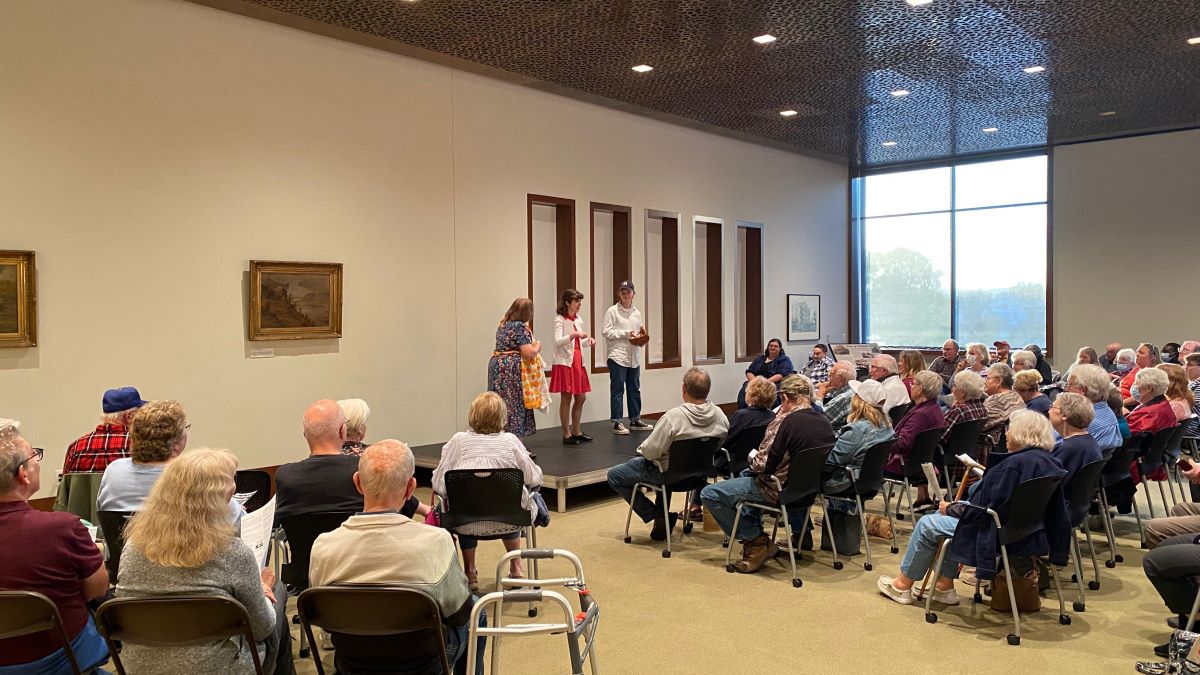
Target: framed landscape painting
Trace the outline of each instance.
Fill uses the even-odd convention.
[[[807,341],[820,339],[820,295],[787,294],[787,333],[789,341]]]
[[[30,251],[20,251],[0,250],[0,348],[25,347],[35,346],[37,341],[36,280],[35,253]]]
[[[250,298],[249,341],[292,339],[340,338],[342,313],[342,263],[320,263],[261,261],[252,261],[250,263]]]

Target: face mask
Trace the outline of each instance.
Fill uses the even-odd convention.
[[[1139,386],[1137,384],[1133,384],[1130,389],[1131,396],[1134,400],[1141,401],[1141,394]]]
[[[968,355],[967,358],[967,364],[970,366],[976,365],[975,364],[978,358],[974,355]]]
[[[1131,365],[1127,363],[1123,362],[1116,363],[1116,369],[1118,372],[1125,373],[1129,372],[1131,369]]]

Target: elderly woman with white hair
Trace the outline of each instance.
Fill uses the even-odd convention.
[[[1021,372],[1027,370],[1036,370],[1037,364],[1037,357],[1031,350],[1017,350],[1012,355],[1012,370],[1015,372]]]
[[[1064,493],[1069,496],[1071,492],[1071,482],[1078,470],[1087,465],[1102,458],[1102,450],[1096,441],[1088,432],[1088,427],[1096,416],[1091,402],[1085,397],[1077,393],[1065,392],[1058,395],[1049,409],[1048,417],[1056,434],[1057,445],[1052,453],[1068,473],[1063,482]]]
[[[956,424],[978,420],[986,419],[987,413],[984,403],[985,396],[984,389],[984,379],[973,370],[963,370],[956,374],[952,380],[951,392],[954,402],[945,412],[946,431],[942,438],[943,443],[948,439],[951,431]]]
[[[936,513],[917,520],[897,577],[881,576],[876,584],[880,593],[899,604],[912,604],[914,600],[913,588],[931,567],[938,544],[945,537],[954,537],[940,571],[935,578],[932,601],[955,606],[959,600],[953,584],[961,565],[975,565],[978,579],[986,580],[996,577],[997,538],[994,521],[985,511],[966,508],[962,502],[948,503],[942,500]],[[1043,477],[1065,475],[1064,467],[1048,452],[1053,445],[1050,422],[1044,416],[1029,410],[1018,410],[1012,414],[1008,436],[1010,452],[1006,458],[986,471],[982,479],[971,488],[965,501],[982,509],[1001,509],[1021,483]],[[1044,528],[1022,539],[1007,544],[1008,557],[1012,559],[1050,553],[1051,561],[1057,565],[1066,565],[1071,531],[1061,484],[1051,499],[1044,515]]]
[[[1027,370],[1016,373],[1014,378],[1013,389],[1022,399],[1025,403],[1026,408],[1047,416],[1051,405],[1050,398],[1041,392],[1040,384],[1042,379],[1041,374],[1034,370]]]
[[[943,386],[941,378],[934,370],[919,371],[915,376],[911,391],[912,406],[895,426],[896,446],[889,456],[884,471],[885,476],[896,479],[904,478],[902,462],[908,459],[918,435],[926,430],[946,427],[945,417],[938,403],[938,397]],[[927,486],[922,485],[918,487],[918,499],[913,505],[914,511],[933,503],[929,500]]]
[[[966,358],[960,361],[958,367],[958,372],[964,372],[969,371],[974,373],[981,378],[986,378],[987,373],[990,362],[990,354],[986,346],[980,343],[969,343],[966,347]]]
[[[1140,403],[1126,417],[1131,433],[1147,432],[1154,433],[1174,426],[1178,423],[1174,411],[1165,395],[1169,384],[1168,375],[1163,371],[1150,367],[1140,369],[1131,388],[1133,399]]]
[[[1001,429],[1008,420],[1011,413],[1017,410],[1025,409],[1025,402],[1020,395],[1012,390],[1015,376],[1014,370],[1003,364],[995,364],[989,371],[985,384],[985,392],[989,395],[984,404],[988,414],[983,430],[988,433]],[[1013,363],[1017,363],[1017,355],[1015,354]],[[998,437],[998,431],[992,434]]]
[[[1092,420],[1087,426],[1088,433],[1097,443],[1102,450],[1120,446],[1123,440],[1116,414],[1108,404],[1108,395],[1114,389],[1106,371],[1100,365],[1086,364],[1074,366],[1066,379],[1065,392],[1080,394],[1089,400],[1092,406],[1094,415]]]
[[[341,408],[346,420],[345,438],[342,448],[343,454],[358,456],[369,446],[364,440],[367,428],[367,419],[372,411],[364,400],[360,398],[348,399],[338,400],[337,404]]]

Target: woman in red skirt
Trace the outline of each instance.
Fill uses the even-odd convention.
[[[586,395],[590,390],[590,384],[582,357],[582,346],[593,347],[596,341],[583,330],[583,319],[578,315],[584,295],[575,289],[567,289],[561,295],[555,318],[555,343],[549,391],[553,393],[561,393],[560,416],[564,445],[577,445],[585,441],[593,441],[592,437],[581,432],[580,423]]]

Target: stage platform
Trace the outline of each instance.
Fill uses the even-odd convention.
[[[604,482],[609,468],[627,461],[636,455],[636,448],[649,435],[649,431],[633,432],[626,436],[613,435],[611,421],[583,423],[580,430],[594,438],[593,442],[572,446],[562,445],[560,429],[556,427],[540,430],[532,436],[522,439],[528,450],[536,455],[535,461],[543,472],[543,487],[557,490],[557,512],[566,512],[567,489]],[[435,469],[441,456],[442,443],[412,447],[417,467]]]

